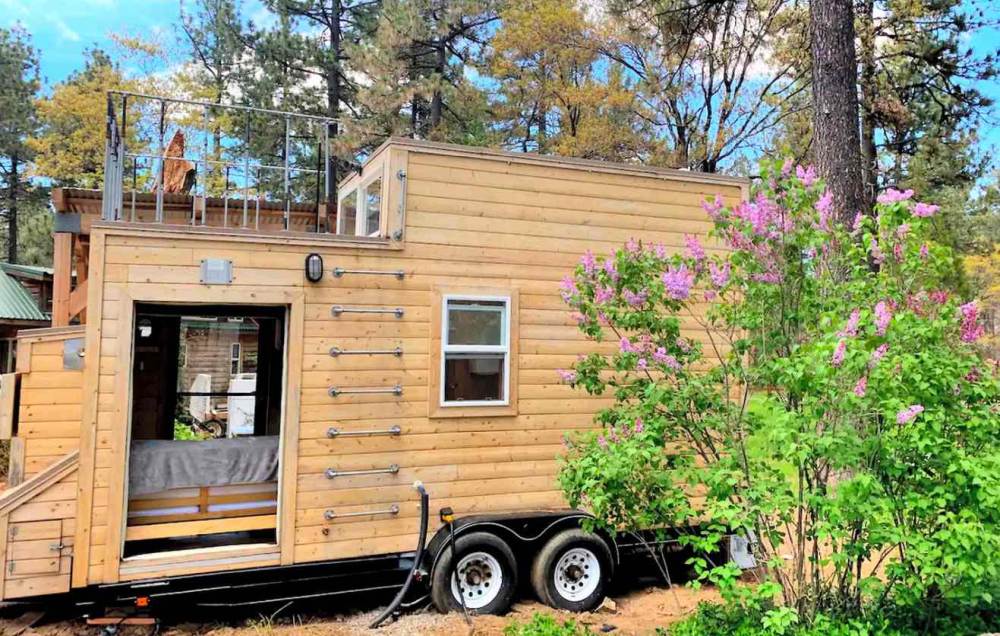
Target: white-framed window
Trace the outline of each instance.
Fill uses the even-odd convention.
[[[338,198],[337,234],[352,236],[366,236],[373,237],[379,235],[382,206],[382,192],[383,178],[382,171],[377,170],[356,185],[349,188],[345,188]]]
[[[440,406],[502,406],[510,404],[510,296],[482,296],[446,295],[442,297],[441,371],[441,383]]]

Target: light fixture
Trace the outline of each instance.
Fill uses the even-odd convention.
[[[318,282],[322,279],[323,273],[323,260],[320,254],[316,253],[310,253],[305,260],[305,276],[308,281],[314,283]]]

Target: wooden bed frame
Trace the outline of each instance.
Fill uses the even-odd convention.
[[[129,498],[125,541],[129,541],[255,530],[276,529],[277,509],[277,481],[256,483],[172,489]]]

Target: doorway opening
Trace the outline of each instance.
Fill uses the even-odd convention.
[[[231,305],[136,305],[133,339],[131,429],[127,475],[128,502],[123,557],[209,547],[276,543],[280,435],[281,431],[286,308],[282,307]]]

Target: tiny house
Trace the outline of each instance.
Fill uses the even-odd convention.
[[[539,594],[558,605],[583,609],[601,592],[579,574],[593,566],[609,577],[617,546],[591,547],[577,527],[581,512],[567,511],[555,478],[564,433],[592,426],[592,415],[610,402],[561,385],[555,369],[570,367],[580,354],[614,345],[585,340],[558,294],[559,283],[586,250],[607,254],[634,236],[682,250],[685,234],[704,234],[711,225],[700,202],[720,194],[728,204],[745,197],[746,181],[728,177],[400,139],[388,139],[330,193],[330,161],[314,151],[296,167],[292,141],[308,129],[325,144],[328,123],[316,117],[297,129],[294,114],[236,110],[233,118],[272,115],[284,124],[284,158],[263,160],[207,134],[203,149],[184,156],[198,174],[190,191],[169,192],[164,176],[180,158],[164,155],[162,118],[156,145],[130,149],[126,138],[129,95],[115,95],[109,114],[105,190],[56,190],[54,326],[20,333],[17,368],[0,384],[0,435],[11,440],[11,487],[0,498],[0,595],[5,600],[68,594],[82,600],[100,592],[128,600],[210,588],[218,575],[245,581],[304,580],[326,569],[360,584],[378,558],[405,572],[426,545],[417,538],[424,513],[429,535],[451,522],[459,536],[457,565],[447,553],[447,534],[437,533],[413,571],[431,581],[445,562],[459,573],[459,594],[473,610],[501,612],[517,575],[508,562],[548,554],[555,587]],[[158,105],[206,111],[223,107],[162,99]],[[364,585],[389,589],[403,584],[398,576]],[[423,507],[413,482],[421,483],[431,502]],[[260,169],[283,162],[269,182]]]

